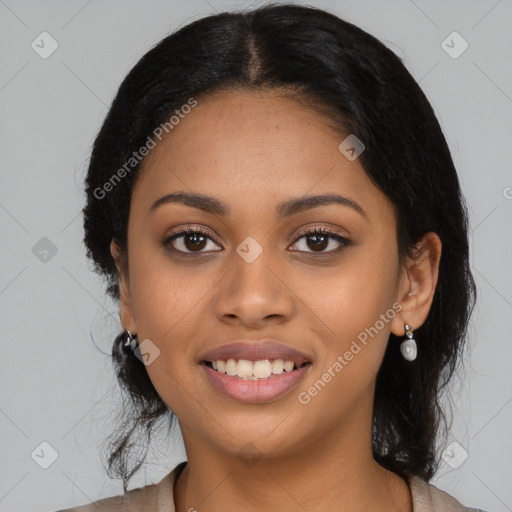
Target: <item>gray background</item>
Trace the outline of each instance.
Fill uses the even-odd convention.
[[[2,317],[1,406],[2,471],[0,477],[0,511],[49,511],[121,493],[121,483],[107,479],[100,461],[99,444],[109,431],[120,400],[108,358],[113,335],[119,329],[117,307],[105,298],[103,285],[84,257],[80,211],[83,204],[82,182],[92,142],[123,77],[145,52],[170,31],[213,12],[256,4],[215,0],[161,1],[30,1],[0,0],[0,33],[2,52],[0,71],[1,151],[0,225],[2,230],[2,261],[0,271],[0,305]],[[512,399],[510,318],[512,314],[511,267],[512,174],[510,161],[512,98],[512,0],[450,1],[393,0],[387,1],[311,1],[377,36],[398,54],[425,91],[438,116],[450,146],[470,208],[472,265],[480,297],[471,323],[470,354],[452,387],[454,421],[449,438],[453,444],[434,482],[467,505],[497,512],[512,510],[512,446],[511,438]],[[149,463],[131,485],[157,482],[185,456],[180,438],[175,445],[163,443],[160,452],[150,451]],[[43,30],[49,32],[60,46],[45,60],[30,46]],[[458,58],[452,58],[440,44],[455,30],[470,44]],[[51,450],[41,443],[48,442],[59,455],[46,470],[39,466],[50,461]],[[448,41],[452,52],[461,50],[461,40]],[[46,236],[58,252],[52,253]]]

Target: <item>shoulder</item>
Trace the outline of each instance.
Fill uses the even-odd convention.
[[[452,496],[417,476],[412,476],[408,482],[411,490],[413,506],[413,512],[486,512],[480,509],[468,508],[463,505]]]
[[[122,495],[101,499],[91,503],[67,509],[56,511],[59,512],[98,512],[98,510],[106,512],[119,512],[143,510],[142,505],[153,504],[156,498],[156,489],[158,484],[153,484],[138,489],[132,490]]]
[[[175,512],[174,504],[173,489],[175,480],[186,464],[186,462],[181,462],[158,483],[129,491],[122,495],[101,499],[85,505],[56,511],[57,512],[97,512],[100,510],[103,512],[137,512],[143,510],[146,512]]]

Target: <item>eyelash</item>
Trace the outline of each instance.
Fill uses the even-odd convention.
[[[340,247],[334,250],[318,252],[310,251],[303,251],[293,250],[296,252],[305,253],[309,255],[321,256],[337,254],[343,250],[343,248],[351,246],[352,242],[347,238],[341,235],[335,231],[326,227],[323,226],[310,229],[306,229],[298,233],[295,240],[292,245],[295,245],[301,238],[313,235],[324,235],[333,239],[339,243]],[[206,254],[205,252],[195,251],[186,252],[170,247],[170,243],[176,239],[186,235],[195,234],[201,235],[211,240],[215,243],[219,245],[217,241],[213,239],[209,233],[199,227],[191,227],[189,226],[176,233],[166,238],[162,244],[168,250],[180,255],[191,256]]]

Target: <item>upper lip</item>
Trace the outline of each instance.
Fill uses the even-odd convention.
[[[251,361],[255,361],[265,359],[281,359],[285,361],[292,361],[299,366],[306,362],[310,362],[308,355],[298,350],[271,339],[255,340],[237,340],[228,344],[213,348],[203,353],[200,357],[200,361],[211,361],[233,359],[242,359]]]

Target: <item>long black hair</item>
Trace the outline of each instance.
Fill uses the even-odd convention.
[[[396,207],[398,248],[401,263],[421,236],[432,230],[443,242],[438,281],[429,316],[415,335],[420,351],[414,363],[404,362],[396,348],[396,338],[392,333],[377,377],[373,416],[373,454],[377,463],[403,477],[417,475],[429,481],[438,469],[439,454],[435,443],[447,419],[440,405],[441,393],[460,362],[476,292],[468,257],[468,214],[449,149],[431,105],[398,56],[378,40],[361,29],[321,9],[290,4],[268,4],[256,9],[222,13],[199,19],[163,39],[140,59],[123,81],[94,144],[86,181],[87,202],[84,211],[85,245],[97,271],[106,277],[108,294],[119,299],[118,276],[109,248],[112,239],[126,252],[128,218],[132,191],[141,163],[125,164],[148,140],[155,130],[182,106],[218,90],[273,90],[291,95],[298,101],[313,107],[343,133],[354,133],[367,147],[359,158],[366,174]],[[144,461],[145,454],[130,461],[133,437],[142,435],[149,444],[152,428],[159,419],[175,421],[176,417],[155,390],[142,363],[136,357],[122,358],[118,349],[126,333],[119,333],[111,350],[116,373],[127,401],[125,414],[110,442],[107,473],[123,478],[124,487]]]

